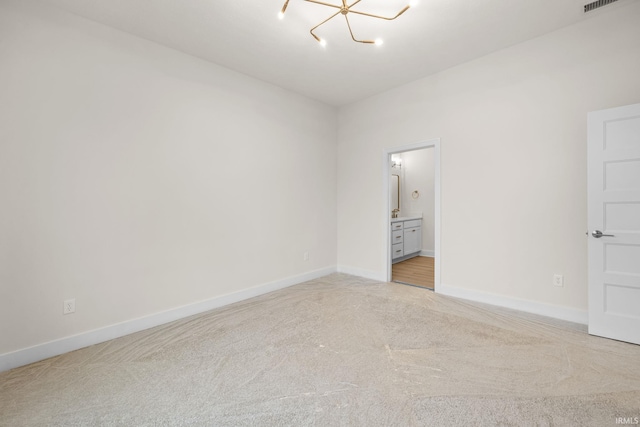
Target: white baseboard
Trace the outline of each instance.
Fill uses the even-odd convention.
[[[462,288],[441,283],[436,287],[435,291],[441,294],[468,300],[507,308],[535,314],[587,325],[588,321],[588,314],[586,310],[582,310],[532,301]]]
[[[350,266],[338,265],[337,269],[338,272],[366,278],[378,281],[386,282],[387,280],[382,273]]]
[[[29,364],[72,351],[120,337],[224,306],[311,280],[336,272],[336,267],[332,266],[260,285],[247,289],[179,307],[86,332],[0,355],[0,372]]]
[[[420,255],[420,256],[427,257],[435,257],[435,251],[431,250],[421,250]]]

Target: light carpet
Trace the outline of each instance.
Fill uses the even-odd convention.
[[[335,274],[279,291],[0,374],[0,425],[7,426],[163,426],[200,425],[233,426],[253,425],[332,426],[617,426],[622,418],[640,417],[640,346],[589,336],[582,326],[442,296],[420,288],[372,281],[342,274]]]

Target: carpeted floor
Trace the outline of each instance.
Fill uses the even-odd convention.
[[[414,287],[372,281],[335,273],[329,276],[203,314],[0,374],[0,426],[69,426],[118,425],[127,426],[194,425],[231,426],[246,425],[467,426],[616,426],[618,417],[640,417],[640,346],[588,336],[582,326],[466,302]]]

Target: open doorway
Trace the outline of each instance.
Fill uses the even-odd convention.
[[[387,216],[385,231],[387,246],[386,252],[387,280],[435,290],[440,282],[439,256],[440,238],[440,189],[439,140],[435,139],[421,143],[385,150],[384,160],[386,201],[385,205]]]

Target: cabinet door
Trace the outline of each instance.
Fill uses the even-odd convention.
[[[407,255],[421,251],[421,227],[412,227],[414,228],[404,229],[404,254]]]

